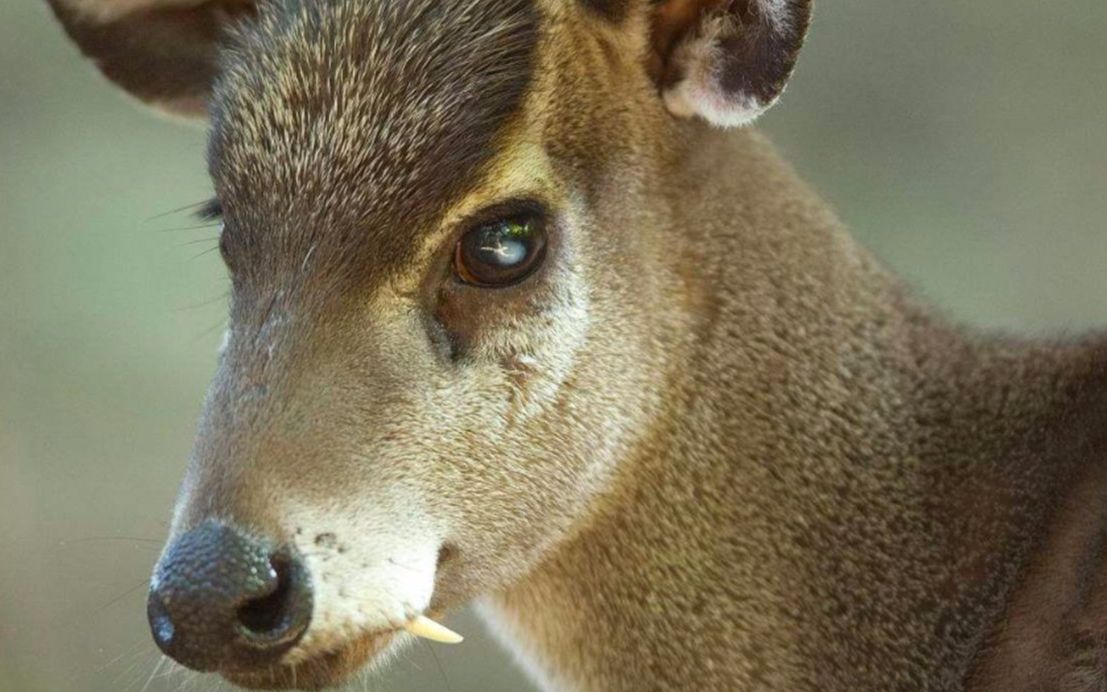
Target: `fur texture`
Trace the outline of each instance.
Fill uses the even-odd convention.
[[[213,112],[211,167],[227,222],[223,247],[234,282],[230,332],[173,520],[174,535],[215,516],[297,546],[319,583],[312,628],[282,667],[233,678],[249,687],[322,687],[395,650],[398,619],[448,612],[474,599],[546,689],[585,692],[633,690],[1100,690],[1103,681],[1107,596],[1102,559],[1107,509],[1107,337],[1038,342],[956,328],[919,303],[860,246],[754,130],[720,131],[671,111],[722,123],[744,122],[779,97],[806,30],[811,3],[792,1],[365,0],[281,0],[223,38],[218,82],[197,91]],[[492,291],[460,283],[450,265],[458,238],[494,211],[520,199],[546,209],[550,242],[546,264],[521,284]]]

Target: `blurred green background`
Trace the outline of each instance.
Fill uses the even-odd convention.
[[[210,228],[199,228],[186,214],[160,215],[208,196],[203,160],[204,131],[151,116],[112,90],[77,56],[40,1],[2,0],[0,4],[0,692],[217,689],[216,680],[178,674],[149,678],[159,657],[147,636],[143,610],[145,578],[157,553],[221,334],[226,284]],[[861,239],[935,302],[961,320],[1029,332],[1107,325],[1107,79],[1107,4],[1100,0],[990,0],[895,3],[879,0],[821,2],[809,47],[786,100],[763,124],[806,177],[837,207]],[[354,689],[477,691],[531,689],[471,618],[464,614],[451,621],[470,637],[461,647],[413,648],[385,674],[357,684]]]

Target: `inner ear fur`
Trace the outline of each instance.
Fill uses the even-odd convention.
[[[218,49],[228,24],[254,13],[254,0],[47,0],[72,39],[110,80],[146,103],[172,113],[190,116],[204,116],[211,87],[218,73]]]
[[[679,117],[699,116],[716,125],[737,126],[751,122],[767,110],[779,99],[793,71],[810,22],[812,0],[659,0],[652,7],[652,53],[648,67],[660,89],[669,110]]]

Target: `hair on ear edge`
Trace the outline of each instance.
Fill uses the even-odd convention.
[[[169,8],[187,8],[202,4],[209,0],[50,0],[52,4],[64,6],[71,10],[83,19],[95,23],[107,23],[137,12]]]
[[[805,0],[749,0],[760,3],[757,23],[744,25],[737,15],[727,10],[727,4],[703,19],[699,27],[672,49],[670,61],[677,65],[677,78],[662,87],[662,97],[667,109],[675,116],[682,118],[700,117],[714,125],[722,127],[741,127],[753,122],[779,101],[794,70],[798,54],[807,32],[811,13],[811,3]],[[735,87],[735,75],[725,72],[746,69],[750,74],[741,75],[746,88]],[[733,53],[737,44],[747,49],[745,59],[738,59]]]
[[[754,97],[741,94],[727,94],[721,86],[721,70],[726,61],[720,41],[727,33],[739,30],[736,20],[720,13],[704,20],[704,25],[695,34],[677,45],[670,58],[681,65],[682,76],[664,89],[662,96],[669,111],[678,117],[692,118],[698,115],[714,125],[725,127],[737,127],[751,123],[772,104],[762,104]]]

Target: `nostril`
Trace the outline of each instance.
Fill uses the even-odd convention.
[[[311,580],[306,566],[292,545],[275,550],[271,542],[224,523],[210,519],[174,540],[154,572],[147,609],[152,633],[159,648],[179,663],[196,670],[209,671],[232,667],[247,668],[270,664],[296,645],[310,625],[313,601]]]
[[[248,643],[268,647],[294,640],[306,630],[310,613],[310,595],[306,582],[306,575],[300,563],[287,554],[279,553],[270,558],[270,565],[276,577],[272,591],[266,595],[247,601],[236,610],[239,630]]]
[[[247,602],[238,609],[238,620],[249,634],[264,636],[270,635],[281,628],[287,612],[292,589],[287,559],[277,555],[270,563],[276,575],[276,586],[270,594]]]

